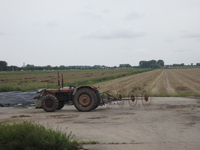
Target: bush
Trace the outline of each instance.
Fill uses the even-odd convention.
[[[63,133],[58,129],[54,130],[50,127],[45,128],[44,126],[34,123],[26,121],[22,121],[24,122],[8,124],[9,123],[0,123],[0,149],[9,150],[42,150],[72,150],[77,149],[76,147],[78,146],[78,142],[74,140],[74,135],[70,132],[67,136],[67,132]]]

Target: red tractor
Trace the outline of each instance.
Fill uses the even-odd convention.
[[[58,74],[58,89],[46,89],[38,90],[37,93],[40,93],[39,96],[33,98],[41,101],[41,105],[43,109],[47,112],[54,112],[54,111],[62,109],[64,107],[65,103],[69,103],[73,104],[76,108],[78,110],[84,112],[93,110],[97,108],[101,103],[100,93],[98,92],[97,87],[93,86],[82,86],[77,88],[77,87],[71,85],[68,87],[63,87],[63,73],[62,76],[62,88],[60,88],[60,84],[59,73]]]

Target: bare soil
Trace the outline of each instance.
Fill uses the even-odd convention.
[[[145,91],[149,93],[150,94],[168,94],[170,95],[182,93],[189,93],[191,94],[200,93],[200,68],[196,68],[198,69],[168,69],[156,70],[143,73],[114,80],[102,83],[96,84],[96,86],[99,86],[100,91],[103,92],[107,91],[111,91],[116,94],[119,90],[125,93],[126,94],[133,90],[139,92]]]

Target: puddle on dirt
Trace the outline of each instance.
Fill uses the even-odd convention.
[[[183,108],[187,108],[192,106],[190,105],[166,105],[165,107],[168,109],[172,109]]]
[[[200,122],[200,116],[191,116],[187,118],[191,118],[193,122]]]
[[[89,117],[86,119],[98,119],[107,118],[107,116],[98,116],[94,117]]]
[[[117,115],[134,115],[136,113],[131,113],[126,112],[122,113],[118,113]]]
[[[61,123],[72,122],[72,120],[70,119],[66,119],[68,120],[59,121],[61,122],[55,122],[57,123]]]
[[[11,118],[19,118],[28,117],[32,117],[28,115],[20,115],[18,116],[11,116]]]
[[[118,120],[122,118],[120,118],[110,118],[113,120]]]
[[[68,114],[66,115],[51,115],[47,117],[50,118],[61,119],[74,118],[75,118],[79,116],[78,114]]]
[[[199,106],[189,104],[187,105],[174,105],[164,104],[162,105],[158,105],[161,106],[157,108],[160,109],[164,109],[162,110],[167,109],[175,109],[188,108],[194,109]]]
[[[90,121],[76,121],[72,123],[79,123],[77,124],[81,123],[79,124],[84,123],[88,123]]]

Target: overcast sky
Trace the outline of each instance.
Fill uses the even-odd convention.
[[[119,66],[119,64],[129,64],[135,66],[139,65],[139,61],[144,60],[164,60],[165,64],[183,63],[185,64],[200,63],[200,0],[0,0],[0,60],[6,61],[9,65],[23,66],[23,62],[37,66],[43,66],[48,65],[55,66],[66,65],[64,66],[75,65],[94,65]]]

